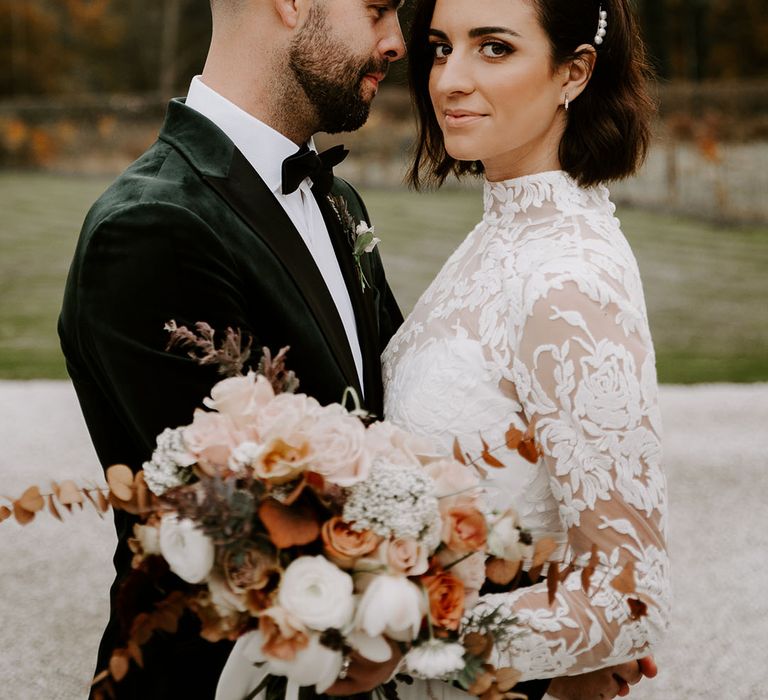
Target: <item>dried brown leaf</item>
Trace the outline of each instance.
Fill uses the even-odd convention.
[[[582,590],[588,595],[591,584],[591,580],[599,563],[599,558],[597,544],[592,544],[590,559],[586,567],[582,571],[581,576]]]
[[[99,489],[96,492],[96,496],[99,508],[101,511],[103,513],[109,510],[110,504],[108,499],[106,495]]]
[[[559,566],[557,562],[553,562],[549,564],[547,576],[548,603],[551,607],[555,599],[559,584]]]
[[[571,563],[567,567],[560,571],[559,576],[559,582],[562,583],[576,570],[575,564]]]
[[[83,496],[80,490],[74,481],[68,480],[61,483],[58,488],[57,498],[61,504],[70,509],[72,505],[83,503]]]
[[[499,585],[508,585],[517,575],[522,565],[522,561],[511,561],[495,558],[490,558],[486,564],[486,575],[489,580]]]
[[[516,450],[520,443],[523,438],[523,433],[518,429],[513,426],[515,425],[511,425],[505,434],[505,439],[507,448],[511,450]]]
[[[467,692],[472,695],[479,696],[483,695],[490,690],[494,682],[494,677],[492,673],[486,671],[480,673],[472,684],[468,687]]]
[[[99,516],[99,517],[103,517],[101,509],[99,505],[92,494],[88,489],[83,489],[82,493],[85,497],[93,506]]]
[[[630,560],[619,575],[610,583],[612,587],[619,592],[627,595],[636,593],[635,572],[635,564],[634,560]]]
[[[55,505],[54,500],[53,494],[49,494],[47,498],[48,504],[48,508],[51,515],[60,521],[62,521],[62,518],[58,510]]]
[[[496,670],[496,683],[500,691],[505,692],[505,693],[512,689],[520,680],[522,673],[511,667],[506,667]]]
[[[648,611],[648,607],[646,603],[640,599],[628,598],[627,602],[630,609],[630,616],[633,621],[637,621],[641,618],[646,616]]]
[[[92,686],[102,682],[104,680],[109,677],[110,673],[108,669],[104,669],[96,675],[93,679],[91,683]]]
[[[503,468],[506,466],[502,462],[495,457],[488,451],[484,450],[481,455],[484,462],[490,466],[494,468]]]
[[[45,504],[44,500],[37,486],[32,486],[27,488],[17,502],[20,506],[20,507],[29,512],[35,513],[44,508]]]
[[[529,580],[534,583],[538,582],[541,576],[543,569],[543,563],[542,565],[531,567],[528,572]]]
[[[473,632],[466,635],[463,641],[463,645],[467,652],[472,655],[487,660],[493,648],[494,639],[491,633],[485,634]]]
[[[35,517],[35,513],[29,511],[22,507],[18,500],[13,503],[13,514],[17,522],[21,525],[25,525],[33,521]]]
[[[127,675],[130,664],[130,660],[126,649],[116,649],[112,654],[109,663],[109,669],[110,673],[115,680],[119,682]]]
[[[106,471],[106,477],[111,493],[120,501],[128,502],[132,500],[133,494],[134,475],[130,468],[124,464],[117,464],[109,467]]]
[[[12,510],[5,506],[0,506],[0,522],[2,522],[12,516]]]
[[[535,543],[534,554],[532,562],[532,568],[540,566],[547,562],[550,556],[557,549],[557,544],[552,538],[543,538]]]
[[[141,668],[143,668],[143,654],[139,645],[133,641],[129,641],[127,648],[130,658]]]
[[[531,439],[522,440],[517,448],[520,455],[529,462],[535,464],[539,461],[540,454],[536,445],[535,441],[532,437]]]
[[[453,447],[453,455],[454,459],[462,464],[466,465],[466,460],[463,454],[458,438],[454,438]]]
[[[277,548],[282,549],[293,546],[303,546],[315,541],[320,535],[320,524],[314,510],[306,504],[298,504],[288,507],[274,499],[268,498],[259,505],[258,515],[268,532],[271,540]]]

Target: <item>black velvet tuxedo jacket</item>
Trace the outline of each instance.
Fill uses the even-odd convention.
[[[231,141],[211,121],[174,99],[156,143],[120,176],[93,206],[85,220],[67,282],[59,326],[62,348],[96,450],[103,467],[122,462],[137,470],[151,456],[157,435],[165,428],[187,424],[219,376],[180,354],[164,351],[168,338],[163,325],[172,318],[180,325],[206,321],[216,329],[239,328],[254,337],[253,349],[290,347],[287,365],[299,376],[301,390],[325,404],[340,401],[347,385],[362,395],[351,350],[334,302],[305,244],[278,201]],[[211,644],[198,638],[195,621],[185,618],[177,635],[162,637],[145,649],[145,670],[134,668],[118,689],[118,696],[146,700],[211,698],[231,644]],[[349,237],[325,196],[318,199],[352,301],[364,363],[364,405],[377,416],[382,412],[380,353],[403,319],[385,279],[378,251],[363,256],[363,271],[372,285],[363,292],[354,264]],[[100,649],[98,669],[106,667],[111,649],[120,643],[127,620],[122,620],[116,587],[130,567],[131,556],[126,543],[135,520],[119,512],[114,515],[119,541],[114,560],[118,578],[113,588],[111,618]],[[346,182],[335,178],[332,194],[343,196],[354,219],[370,221],[360,197]]]

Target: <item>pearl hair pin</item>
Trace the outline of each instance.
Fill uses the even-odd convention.
[[[608,22],[607,21],[608,14],[600,5],[599,10],[599,18],[597,32],[594,41],[596,45],[602,44],[606,35],[607,31]]]

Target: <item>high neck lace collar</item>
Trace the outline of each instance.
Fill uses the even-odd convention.
[[[549,216],[555,213],[572,214],[604,207],[613,207],[609,200],[607,187],[599,186],[586,188],[580,187],[572,177],[565,172],[560,170],[543,172],[495,182],[484,181],[484,216],[491,219],[506,218],[525,213],[528,217]]]

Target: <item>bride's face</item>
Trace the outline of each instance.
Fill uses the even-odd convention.
[[[565,126],[562,104],[568,69],[555,69],[552,65],[549,40],[539,22],[532,0],[484,0],[477,2],[462,0],[437,0],[429,34],[434,57],[429,83],[430,94],[437,120],[443,133],[447,154],[458,160],[483,162],[488,179],[497,180],[559,168],[558,148]]]

